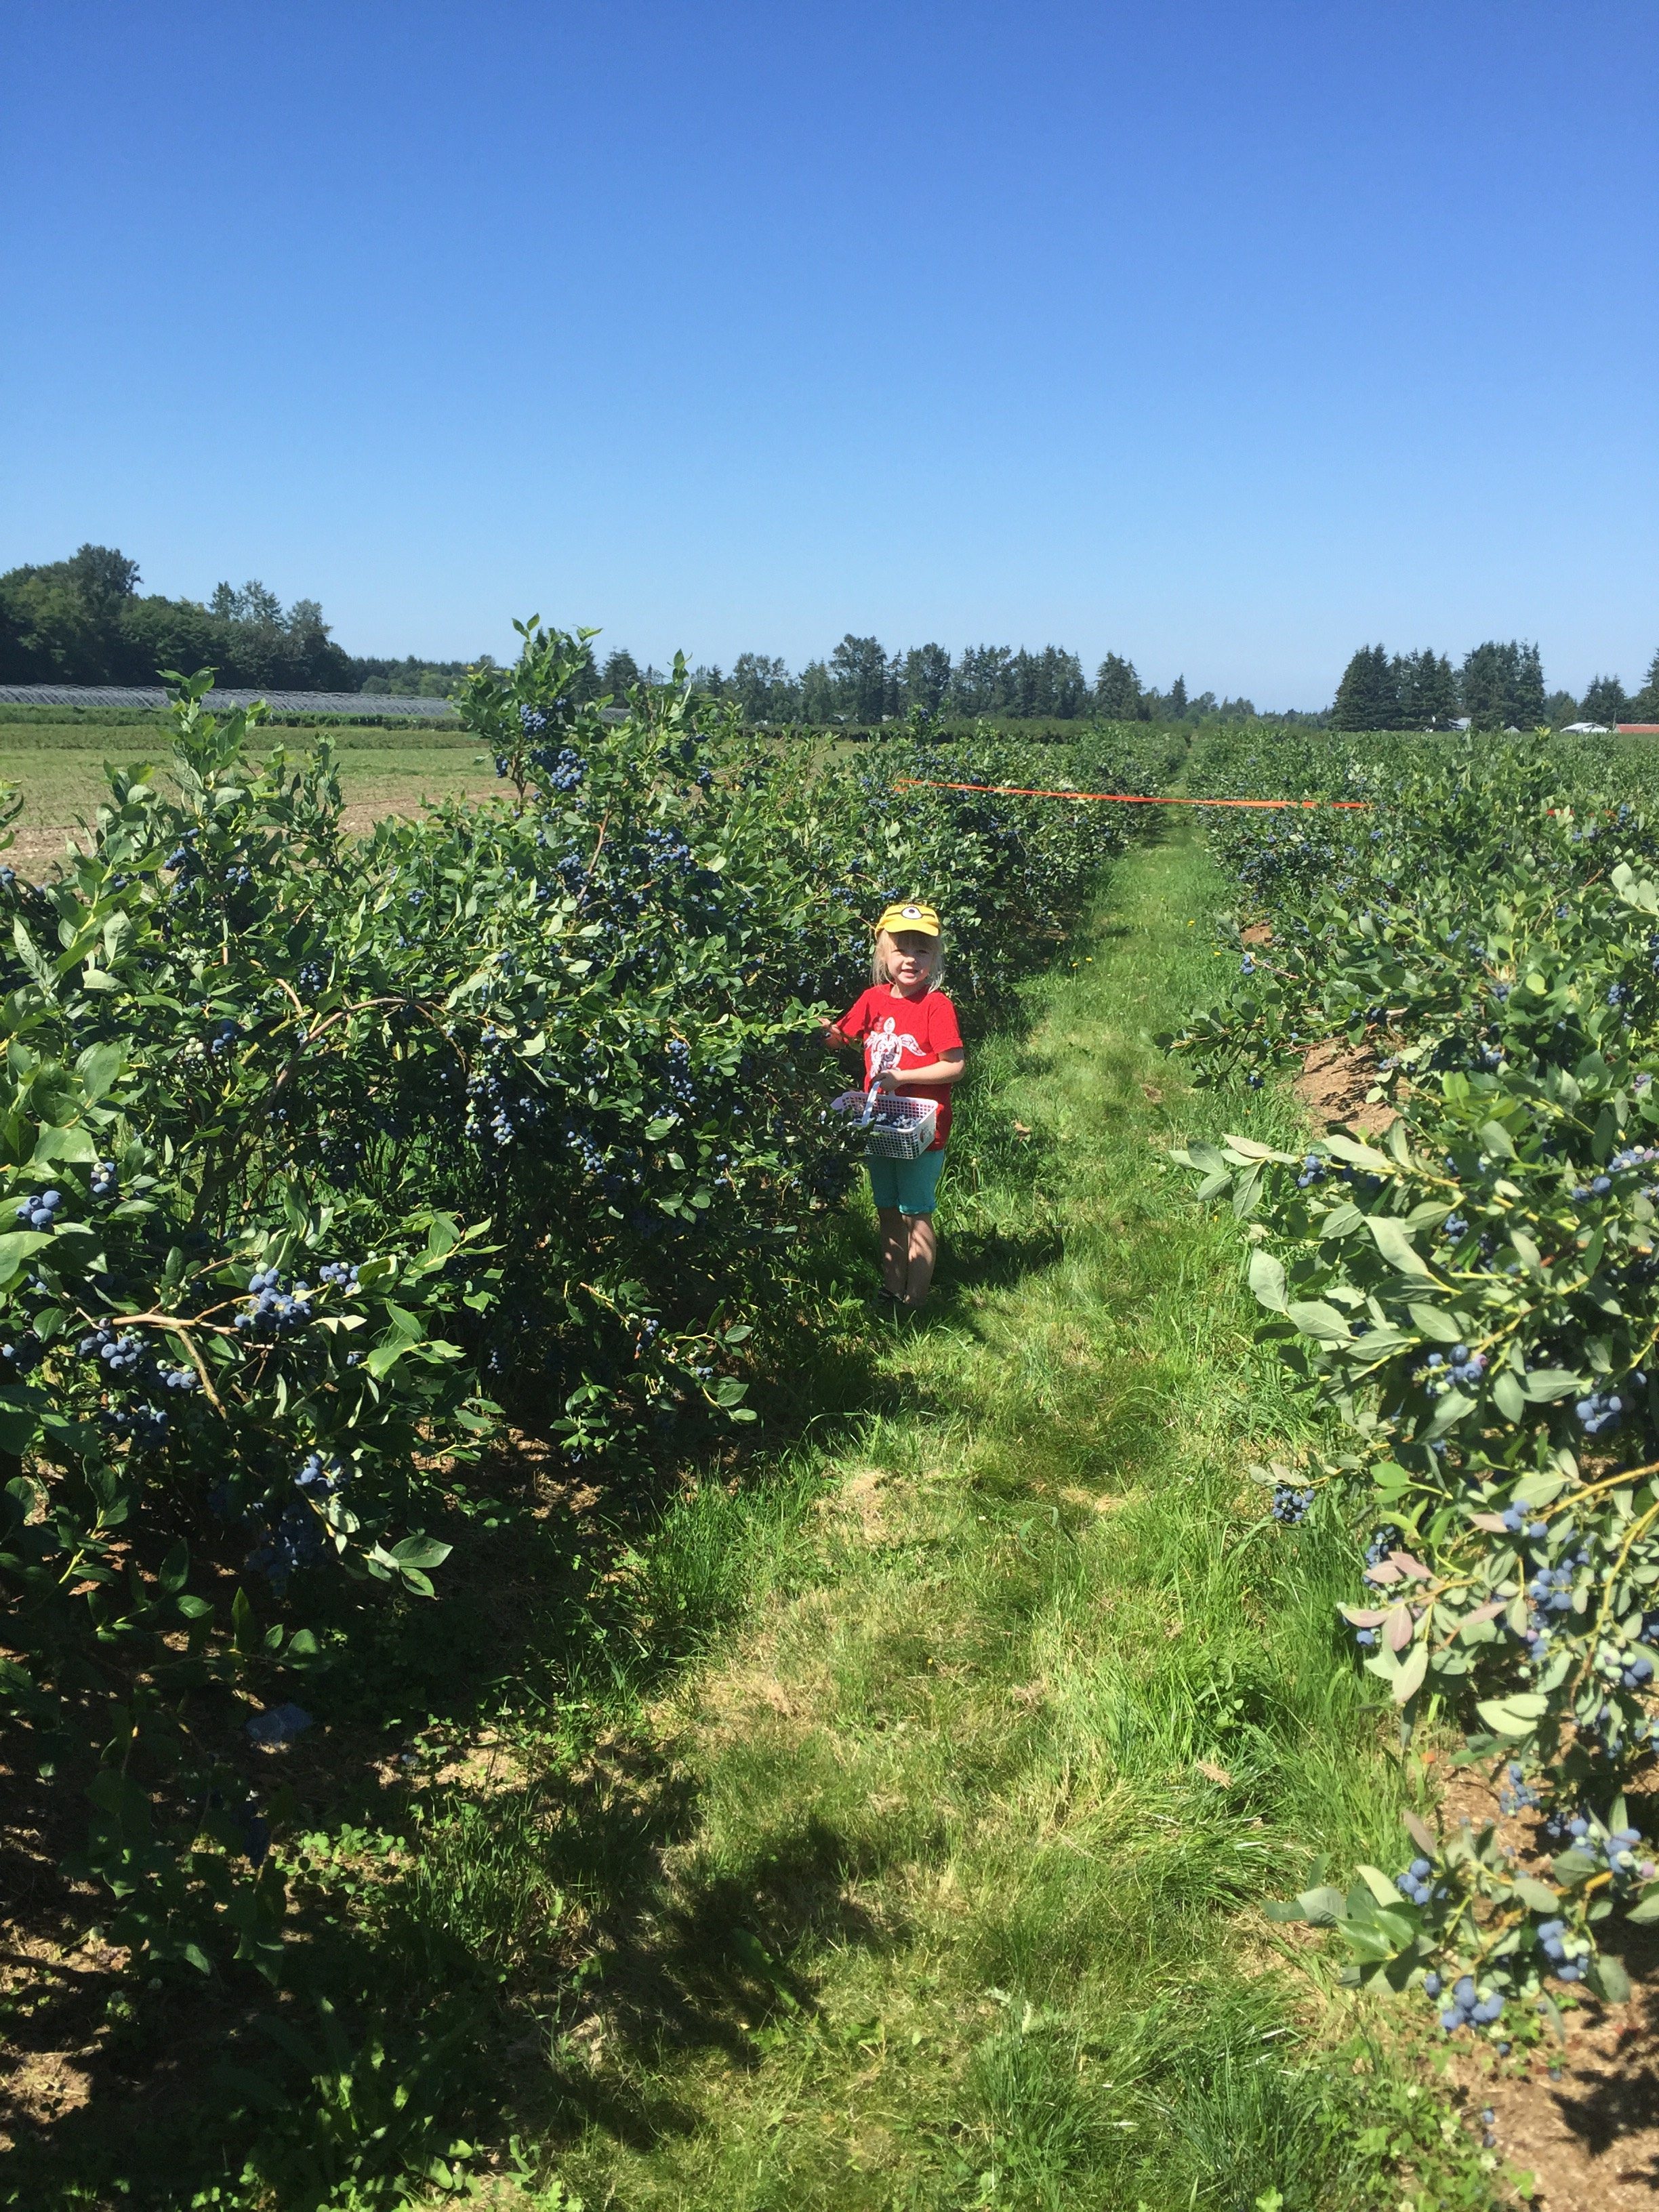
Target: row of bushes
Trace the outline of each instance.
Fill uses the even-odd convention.
[[[84,1791],[92,1814],[71,1860],[91,1917],[135,1964],[206,1973],[232,1955],[274,1978],[281,1965],[285,1882],[270,1844],[290,1808],[258,1788],[258,1753],[307,1726],[307,1682],[350,1664],[363,1618],[323,1601],[342,1581],[396,1607],[431,1601],[480,1451],[510,1423],[547,1440],[569,1470],[617,1470],[712,1449],[750,1421],[757,1312],[856,1175],[849,1140],[823,1107],[834,1084],[815,1027],[867,979],[868,919],[886,900],[924,889],[949,915],[953,986],[981,1021],[1036,960],[1127,830],[1115,811],[895,787],[921,760],[902,741],[811,769],[695,709],[684,682],[646,696],[620,725],[568,700],[577,642],[532,629],[518,667],[472,678],[463,712],[504,779],[499,803],[452,805],[346,846],[329,750],[257,752],[258,715],[214,715],[204,677],[181,687],[167,789],[142,764],[115,773],[91,850],[38,889],[0,871],[5,1233],[0,1236],[0,1447],[10,1460],[1,1566],[13,1602],[0,1678],[9,1760],[49,1834]],[[1098,743],[1043,764],[1088,788],[1137,788],[1152,770]],[[987,749],[945,761],[963,781],[1023,781],[1024,757]]]
[[[1231,988],[1173,1043],[1202,1073],[1297,1066],[1311,1044],[1333,1044],[1395,1118],[1370,1139],[1335,1123],[1297,1157],[1227,1136],[1180,1156],[1251,1225],[1250,1279],[1271,1340],[1342,1424],[1347,1448],[1310,1469],[1262,1469],[1278,1518],[1292,1523],[1328,1496],[1361,1522],[1364,1577],[1341,1611],[1349,1652],[1389,1688],[1406,1727],[1450,1728],[1462,1757],[1490,1768],[1504,1812],[1530,1826],[1531,1850],[1516,1858],[1495,1821],[1438,1836],[1417,1823],[1403,1870],[1364,1868],[1346,1892],[1319,1877],[1291,1911],[1346,1930],[1359,1978],[1425,1990],[1444,2023],[1506,2042],[1582,1983],[1614,1998],[1628,1993],[1620,1961],[1601,1947],[1608,1918],[1659,1919],[1644,1799],[1630,1794],[1653,1770],[1659,1625],[1659,835],[1641,806],[1598,789],[1582,757],[1538,740],[1305,740],[1256,736],[1212,743],[1201,766],[1215,794],[1359,799],[1365,811],[1237,814],[1213,824],[1212,848],[1237,887]]]

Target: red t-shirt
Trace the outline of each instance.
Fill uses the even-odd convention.
[[[878,1073],[892,1067],[901,1070],[932,1065],[947,1051],[962,1048],[963,1042],[952,1001],[940,991],[929,989],[915,999],[907,999],[889,983],[868,988],[836,1026],[848,1037],[864,1039],[866,1088]],[[944,1148],[951,1118],[951,1085],[906,1084],[900,1086],[902,1095],[934,1101],[939,1108],[932,1149]]]

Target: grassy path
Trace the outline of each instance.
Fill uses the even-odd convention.
[[[1206,981],[1216,885],[1200,847],[1176,836],[1121,863],[1072,962],[1034,988],[1030,1036],[981,1051],[953,1162],[939,1298],[920,1328],[896,1322],[882,1358],[893,1409],[800,1461],[751,1506],[714,1490],[690,1500],[664,1534],[663,1581],[716,1546],[748,1591],[741,1623],[638,1727],[682,1808],[672,1843],[597,1960],[592,2009],[561,2046],[565,2082],[594,2117],[556,2164],[587,2206],[805,2212],[811,2208],[1139,2207],[1319,2208],[1400,2201],[1355,2144],[1366,2088],[1321,2058],[1306,1984],[1279,1972],[1254,1903],[1298,1882],[1311,1844],[1347,1858],[1391,1847],[1395,1775],[1355,1675],[1330,1668],[1334,1601],[1351,1586],[1350,1553],[1336,1531],[1267,1522],[1248,1462],[1297,1449],[1297,1414],[1252,1348],[1234,1224],[1196,1210],[1164,1152],[1181,1134],[1229,1127],[1288,1133],[1287,1105],[1265,1095],[1190,1095],[1150,1035],[1177,1023]]]

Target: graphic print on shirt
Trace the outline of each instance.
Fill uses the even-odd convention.
[[[883,1021],[879,1029],[870,1033],[866,1047],[868,1073],[871,1079],[901,1067],[902,1052],[906,1049],[921,1059],[923,1050],[915,1037],[908,1033],[897,1031],[895,1018],[890,1015]]]

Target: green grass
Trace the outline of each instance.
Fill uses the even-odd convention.
[[[23,793],[26,805],[17,828],[21,836],[61,829],[91,817],[107,788],[103,763],[165,761],[169,745],[164,728],[20,724],[0,726],[0,783]],[[325,733],[335,742],[346,805],[386,812],[414,812],[424,799],[500,788],[489,764],[480,767],[478,740],[469,732],[447,730],[404,731],[349,726],[273,731],[270,738],[296,755]]]
[[[1178,1134],[1224,1126],[1288,1136],[1293,1114],[1273,1097],[1190,1096],[1149,1038],[1205,989],[1214,882],[1196,845],[1172,842],[1123,863],[1073,962],[1036,988],[1030,1036],[982,1047],[953,1147],[938,1299],[921,1327],[889,1324],[877,1358],[884,1412],[854,1419],[758,1492],[711,1484],[687,1497],[641,1551],[640,1571],[684,1645],[700,1621],[708,1656],[633,1714],[623,1734],[678,1808],[663,1848],[617,1891],[589,1887],[590,1979],[547,2034],[561,2088],[547,2141],[560,2177],[591,2205],[791,2212],[883,2207],[1248,2207],[1275,2188],[1291,2209],[1399,2201],[1357,2130],[1394,2092],[1324,2061],[1329,2015],[1279,1964],[1257,1902],[1299,1885],[1316,1847],[1343,1861],[1395,1851],[1400,1782],[1374,1695],[1334,1654],[1334,1601],[1352,1587],[1352,1543],[1327,1519],[1291,1533],[1267,1522],[1247,1462],[1310,1443],[1302,1413],[1252,1346],[1237,1225],[1197,1211],[1164,1152]]]

